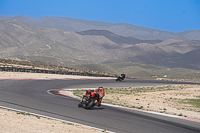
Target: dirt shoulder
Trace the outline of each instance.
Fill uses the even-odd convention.
[[[103,131],[93,129],[86,127],[72,124],[63,122],[57,120],[53,120],[49,119],[26,114],[26,115],[22,112],[17,112],[4,109],[0,109],[0,132],[5,133],[47,133],[51,132],[52,133],[67,133],[71,132],[76,133],[100,133]]]

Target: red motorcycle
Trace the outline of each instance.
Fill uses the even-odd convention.
[[[96,104],[95,101],[96,100],[98,99],[98,95],[97,97],[96,94],[90,90],[87,90],[85,96],[84,94],[82,100],[78,105],[78,107],[84,107],[85,109],[89,109],[95,105]]]

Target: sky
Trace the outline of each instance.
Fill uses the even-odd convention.
[[[64,17],[88,20],[92,21],[96,21],[116,23],[128,23],[133,25],[151,28],[161,30],[175,32],[180,32],[188,30],[200,30],[200,0],[0,0],[0,16],[10,15],[11,16],[25,15],[30,17],[39,18],[46,16],[52,17],[53,16],[60,17]]]

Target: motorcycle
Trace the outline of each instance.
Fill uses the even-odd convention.
[[[117,77],[116,81],[121,81],[125,79],[125,74],[121,74],[121,75]]]
[[[89,90],[87,90],[85,96],[84,94],[82,100],[78,105],[78,107],[84,107],[85,109],[89,109],[95,105],[96,104],[95,101],[96,99],[97,101],[98,97],[96,97],[94,92],[92,92]]]

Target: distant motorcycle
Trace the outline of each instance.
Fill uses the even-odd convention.
[[[78,105],[78,107],[84,107],[85,109],[89,109],[95,105],[96,104],[95,101],[96,99],[97,101],[98,97],[96,97],[94,92],[92,92],[89,90],[87,90],[85,96],[84,94],[82,100]]]
[[[125,79],[125,74],[121,74],[121,75],[117,77],[116,81],[121,81]]]

